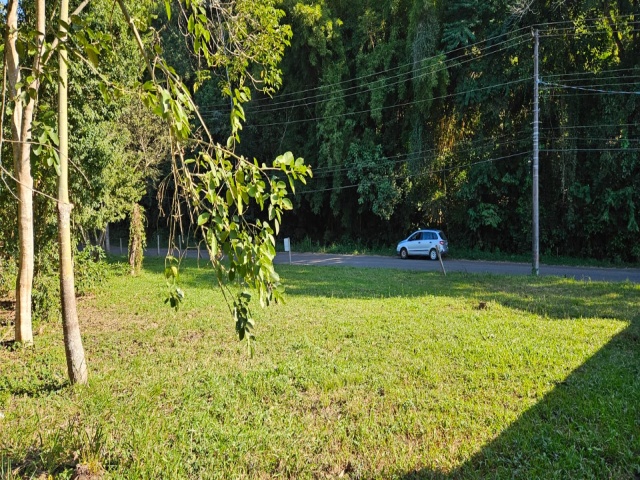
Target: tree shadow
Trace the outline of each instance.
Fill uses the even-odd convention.
[[[0,327],[8,327],[13,324],[15,307],[15,301],[7,299],[0,299]]]
[[[104,470],[116,470],[121,462],[113,456],[109,456],[107,464],[99,467],[95,465],[88,465],[81,463],[77,456],[79,451],[87,448],[86,439],[80,440],[70,437],[66,431],[67,436],[58,438],[58,442],[48,447],[34,448],[29,449],[24,456],[8,455],[0,451],[0,479],[17,479],[68,478],[72,480],[99,480],[104,478]],[[72,445],[65,445],[69,441]]]
[[[511,277],[454,273],[445,276],[435,273],[361,269],[346,267],[299,267],[277,266],[287,285],[287,296],[353,298],[357,299],[423,297],[427,295],[451,298],[454,303],[466,303],[469,307],[490,310],[496,305],[534,314],[550,320],[567,321],[575,319],[615,319],[627,322],[628,326],[567,377],[556,385],[547,395],[451,472],[428,468],[414,471],[398,472],[393,476],[405,480],[413,479],[556,478],[599,478],[640,479],[640,329],[640,286],[630,283],[610,283],[583,281],[553,277]],[[185,278],[187,287],[199,286],[214,279],[213,271],[206,268],[191,272]],[[384,275],[384,281],[372,281],[374,275]]]
[[[636,318],[632,324],[560,383],[536,405],[527,411],[515,422],[455,470],[448,472],[426,469],[404,473],[399,477],[405,480],[442,478],[449,479],[521,478],[526,479],[610,478],[623,479],[640,479],[640,403],[638,397],[640,388],[640,318]]]
[[[513,423],[455,469],[446,471],[429,468],[406,472],[398,472],[393,476],[403,479],[468,479],[503,478],[542,479],[593,478],[640,479],[640,333],[640,286],[632,283],[611,283],[583,281],[554,277],[508,277],[485,275],[453,274],[443,277],[436,274],[384,271],[385,282],[371,282],[371,272],[351,272],[348,276],[349,288],[340,287],[345,278],[328,270],[324,279],[299,281],[305,274],[292,271],[286,273],[293,285],[287,291],[290,296],[332,296],[341,298],[422,297],[431,295],[451,298],[454,304],[465,303],[473,309],[487,309],[487,314],[499,306],[537,315],[547,320],[568,321],[576,319],[614,319],[627,322],[628,326],[567,377]],[[495,415],[500,415],[500,406],[494,406]]]
[[[454,272],[444,276],[435,272],[381,270],[384,281],[378,281],[374,270],[349,267],[286,267],[283,274],[287,295],[292,297],[299,296],[363,299],[380,298],[439,296],[452,298],[457,302],[465,302],[476,307],[481,303],[491,306],[492,302],[507,307],[553,319],[590,318],[614,318],[630,322],[638,313],[635,307],[640,301],[640,285],[628,282],[620,283],[581,281],[568,278],[552,277],[510,276]],[[309,276],[309,269],[322,269],[324,274],[320,280],[317,275]]]
[[[8,393],[15,396],[26,396],[32,398],[44,396],[61,391],[68,387],[69,385],[68,381],[62,380],[58,381],[54,380],[50,380],[40,383],[34,383],[27,386],[11,386],[5,390]]]
[[[10,300],[0,299],[0,310],[11,311],[15,308],[15,302],[14,300]]]
[[[440,471],[428,468],[399,474],[403,480],[416,479],[555,478],[599,478],[640,479],[640,348],[640,286],[629,283],[616,284],[593,282],[583,282],[560,278],[505,278],[463,275],[436,280],[439,285],[446,284],[446,293],[439,289],[436,295],[452,296],[458,302],[467,302],[475,308],[491,308],[495,304],[557,320],[608,318],[626,321],[630,324],[563,381],[556,384],[550,393],[461,465],[452,471]],[[427,281],[421,285],[427,293],[434,284]]]

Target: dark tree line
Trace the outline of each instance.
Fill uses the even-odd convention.
[[[329,0],[322,2],[284,0],[283,7],[294,34],[282,64],[283,88],[273,97],[256,97],[246,108],[248,121],[241,146],[245,154],[261,158],[291,149],[314,167],[314,178],[297,197],[297,208],[289,214],[285,234],[299,240],[305,237],[327,242],[349,239],[371,244],[393,243],[418,226],[442,227],[456,246],[525,253],[531,246],[531,180],[533,77],[533,28],[540,31],[540,105],[541,109],[540,170],[541,252],[547,255],[575,255],[629,261],[640,260],[640,247],[637,242],[640,199],[640,160],[638,153],[639,31],[637,1],[454,1],[446,2]],[[201,105],[213,127],[224,123],[228,109],[222,101],[202,94]]]
[[[283,86],[271,97],[257,93],[244,106],[246,118],[238,151],[250,157],[271,158],[288,149],[312,165],[315,177],[296,194],[294,211],[288,212],[280,235],[326,242],[358,240],[366,244],[392,244],[419,226],[444,228],[454,246],[525,253],[531,248],[531,185],[533,73],[533,28],[540,31],[540,170],[541,254],[566,255],[633,261],[640,259],[638,208],[640,201],[638,121],[640,7],[637,0],[539,1],[509,0],[393,1],[283,0],[280,5],[293,35],[280,66]],[[72,178],[75,224],[86,242],[107,223],[122,219],[136,201],[143,203],[151,232],[166,227],[157,205],[156,182],[169,172],[165,164],[146,165],[150,158],[166,158],[166,148],[152,119],[126,97],[105,106],[96,82],[82,64],[72,74],[82,81],[72,84],[71,111],[75,152],[89,181],[80,174]],[[194,93],[211,133],[223,142],[229,135],[230,102],[219,91],[236,67],[212,69],[211,80]],[[197,82],[187,74],[194,66],[175,18],[169,21],[160,10],[154,23],[165,41],[167,56],[190,87]],[[15,244],[15,218],[10,188],[0,188],[0,244],[7,255]],[[36,224],[38,238],[53,236],[49,201],[39,197],[35,201],[36,215],[46,220]],[[123,78],[140,76],[139,59],[124,54],[125,61],[111,63],[114,74]],[[47,162],[38,162],[34,171],[37,188],[48,192],[53,182]],[[164,212],[168,212],[173,191],[166,189]],[[1,159],[8,167],[8,144]]]

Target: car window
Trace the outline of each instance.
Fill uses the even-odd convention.
[[[420,239],[420,232],[417,232],[410,236],[408,240],[411,241],[415,241]]]
[[[445,241],[447,240],[446,236],[445,236],[444,232],[440,231],[437,233],[439,234],[441,239]]]

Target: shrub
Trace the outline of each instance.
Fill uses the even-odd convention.
[[[17,266],[15,260],[11,258],[0,258],[0,296],[6,296],[10,291],[15,289],[17,274]]]

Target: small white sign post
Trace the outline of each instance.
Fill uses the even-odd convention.
[[[285,252],[289,252],[289,261],[290,265],[292,263],[291,256],[290,238],[289,237],[285,237],[287,238],[284,238],[284,248]]]
[[[442,258],[440,247],[440,245],[436,245],[436,248],[437,254],[444,276],[446,276],[446,273]]]

